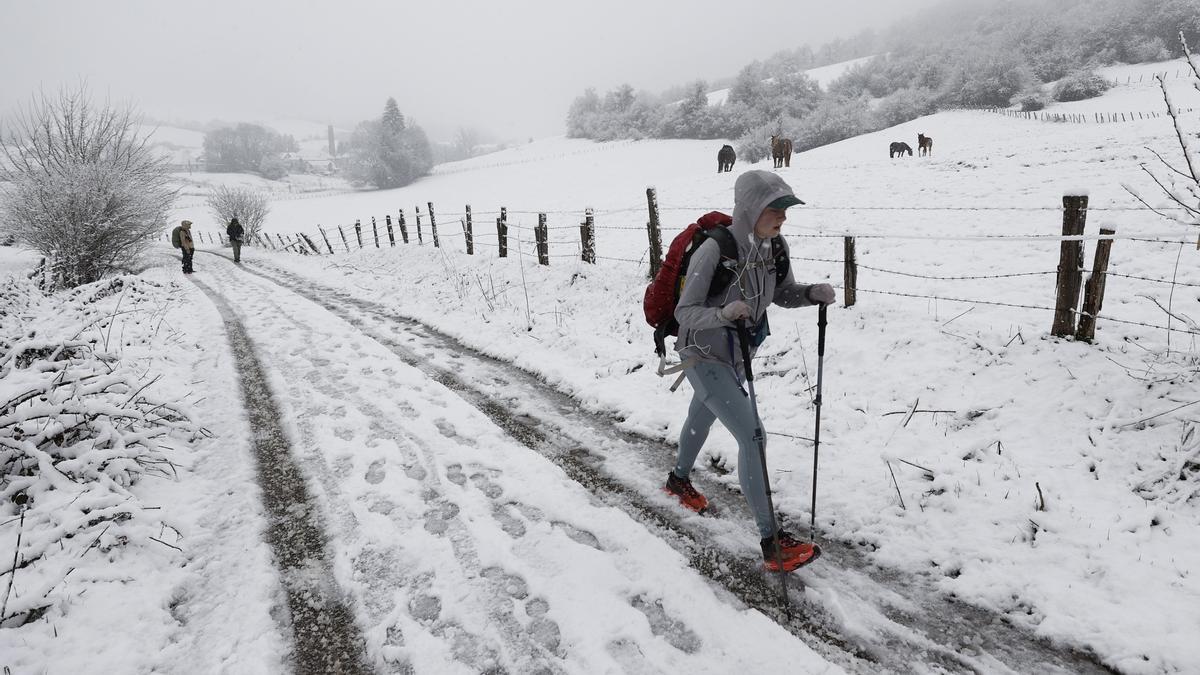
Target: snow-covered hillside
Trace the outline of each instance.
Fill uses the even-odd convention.
[[[741,668],[822,671],[1043,672],[1035,652],[1014,663],[995,660],[999,646],[953,642],[975,626],[929,628],[926,601],[982,608],[982,622],[1036,634],[1042,650],[1081,650],[1080,665],[1134,673],[1188,673],[1200,659],[1200,444],[1197,440],[1198,228],[1149,213],[1123,186],[1169,207],[1140,165],[1182,158],[1169,119],[1107,124],[1054,124],[980,112],[946,112],[797,155],[780,173],[808,205],[790,209],[785,227],[798,280],[842,285],[844,235],[857,236],[859,302],[829,309],[818,476],[813,474],[816,311],[773,309],[755,380],[776,506],[795,530],[806,532],[815,479],[817,537],[831,553],[792,577],[813,630],[802,631],[719,582],[729,563],[755,559],[758,543],[739,504],[736,444],[716,427],[693,477],[724,508],[715,518],[686,514],[658,492],[691,397],[654,375],[653,343],[639,307],[647,278],[646,188],[656,188],[667,240],[708,209],[732,209],[732,183],[747,165],[716,174],[718,142],[646,141],[601,144],[558,137],[439,167],[433,175],[403,189],[276,199],[265,229],[280,234],[328,232],[337,254],[305,257],[250,248],[238,268],[204,242],[190,284],[165,244],[145,277],[159,285],[168,326],[155,364],[192,397],[188,410],[214,435],[181,462],[183,498],[161,515],[184,530],[170,576],[126,580],[138,593],[123,606],[113,578],[143,569],[115,555],[116,573],[89,557],[85,580],[106,592],[71,596],[48,621],[0,632],[0,652],[18,666],[70,668],[95,652],[99,664],[120,664],[122,641],[106,645],[108,631],[147,636],[137,666],[160,671],[271,669],[287,661],[286,621],[272,622],[288,587],[311,577],[337,581],[376,668],[401,672],[727,672]],[[271,519],[255,505],[247,456],[266,433],[251,434],[237,382],[249,362],[275,393],[283,429],[314,498],[298,509],[327,525],[331,558],[274,580],[260,541],[248,541],[244,569],[230,549]],[[1117,230],[1095,344],[1049,338],[1064,194],[1089,194],[1087,266],[1101,226]],[[1129,84],[1098,98],[1049,111],[1162,110],[1156,89]],[[580,262],[579,228],[586,207],[595,209],[598,264]],[[890,141],[915,143],[918,132],[934,137],[933,156],[888,159]],[[531,237],[539,212],[548,214],[551,265],[537,265]],[[175,209],[209,236],[221,230],[199,206],[197,191]],[[218,457],[228,471],[227,506],[201,499],[218,477],[204,463]],[[412,243],[389,246],[383,220],[403,210]],[[495,217],[508,208],[510,257],[497,258]],[[227,627],[223,607],[241,587],[249,609]],[[1170,83],[1180,105],[1191,107],[1200,96],[1180,77]],[[461,223],[471,205],[477,254],[466,255]],[[441,249],[432,246],[428,203],[436,210]],[[578,479],[600,469],[617,487]],[[438,343],[412,320],[458,340]],[[229,348],[238,330],[255,348]],[[1200,131],[1200,113],[1188,113],[1184,125]],[[361,251],[350,228],[365,223]],[[731,554],[712,565],[709,546]],[[521,382],[509,362],[536,376]],[[531,435],[524,420],[548,420]]]

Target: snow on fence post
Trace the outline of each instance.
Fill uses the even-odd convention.
[[[334,254],[332,247],[328,239],[326,232],[322,226],[318,225],[318,228],[329,251],[330,256]]]
[[[361,228],[361,223],[359,219],[356,219],[354,226],[357,242],[361,250],[363,247]]]
[[[500,258],[506,258],[508,253],[507,234],[507,215],[505,206],[500,208],[500,215],[497,220],[498,249]]]
[[[1082,283],[1082,270],[1084,266],[1084,254],[1082,241],[1076,240],[1071,241],[1063,240],[1061,244],[1060,261],[1057,272],[1055,315],[1051,332],[1053,336],[1066,337],[1075,334],[1076,318]],[[1088,199],[1087,195],[1065,195],[1063,199],[1063,222],[1062,233],[1064,237],[1076,237],[1082,235],[1085,227]]]
[[[390,214],[385,215],[385,221],[390,247],[395,247],[395,240],[393,228],[392,218]]]
[[[418,245],[423,245],[423,237],[421,225],[421,218],[419,208],[419,206],[414,206],[417,235],[418,239]]]
[[[338,230],[344,245],[347,253],[350,252],[350,248],[342,226],[338,225]]]
[[[535,229],[536,248],[539,265],[549,265],[548,244],[548,237],[547,214],[543,213],[538,213],[538,224]]]
[[[315,254],[319,256],[320,254],[319,249],[313,241],[307,234],[303,233],[299,233],[299,235],[312,251]]]
[[[1101,227],[1100,232],[1102,238],[1098,240],[1092,272],[1086,283],[1082,309],[1079,317],[1078,328],[1075,336],[1077,340],[1090,342],[1094,340],[1097,315],[1101,312],[1106,282],[1106,273],[1113,241],[1110,237],[1115,234],[1115,229]]]
[[[427,202],[433,244],[435,248],[440,248],[440,244],[437,229],[435,212],[433,202]]]
[[[649,274],[650,278],[654,278],[662,264],[662,247],[659,212],[655,187],[648,187],[646,191],[649,214],[649,219],[647,225],[649,244],[650,269]]]
[[[374,241],[376,248],[380,248],[379,239],[379,234],[376,219],[373,215],[372,218],[372,225]]]
[[[585,219],[580,228],[582,244],[581,253],[582,262],[596,264],[595,242],[594,210],[589,206],[585,211]]]
[[[856,300],[857,272],[855,238],[847,235],[844,239],[844,289],[845,307],[855,306]]]
[[[287,250],[288,245],[285,241],[280,234],[276,233],[276,237],[279,242],[281,250]]]
[[[473,255],[474,251],[473,242],[473,227],[471,206],[469,204],[465,206],[465,219],[463,223],[466,251],[468,255]]]
[[[405,217],[402,209],[398,209],[398,224],[401,234],[403,243],[408,245],[409,240]]]

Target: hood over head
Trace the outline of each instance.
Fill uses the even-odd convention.
[[[774,208],[783,208],[795,204],[805,204],[795,196],[791,187],[774,172],[761,170],[750,170],[739,176],[734,185],[734,208],[732,229],[740,249],[751,248],[754,244],[753,229],[763,211],[777,201],[781,204]]]

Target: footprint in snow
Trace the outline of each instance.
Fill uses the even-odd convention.
[[[369,484],[376,485],[382,482],[386,476],[385,459],[377,459],[371,463],[364,477]]]
[[[630,605],[644,614],[649,622],[652,633],[664,639],[675,648],[686,653],[693,654],[700,650],[701,643],[700,638],[682,622],[669,616],[663,606],[661,600],[650,601],[643,594],[630,599]]]
[[[448,521],[458,515],[459,511],[459,507],[451,502],[444,502],[437,505],[425,514],[425,519],[424,528],[430,533],[439,535],[445,533],[448,528]]]
[[[599,551],[604,551],[597,537],[589,531],[578,528],[571,524],[561,521],[552,521],[551,525],[562,530],[564,534],[577,543],[593,548]]]
[[[472,474],[470,478],[475,487],[485,494],[488,498],[493,499],[500,497],[503,493],[503,489],[499,486],[490,480],[488,476],[480,472]]]
[[[446,471],[448,480],[457,485],[461,486],[465,485],[467,479],[460,464],[452,464],[447,467]]]
[[[522,520],[513,512],[513,504],[495,504],[493,507],[493,516],[499,523],[502,529],[510,536],[514,538],[518,538],[523,537],[526,533],[526,527]]]

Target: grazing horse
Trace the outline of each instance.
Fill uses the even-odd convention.
[[[920,133],[918,135],[918,152],[920,156],[932,155],[933,139]]]
[[[913,150],[907,143],[901,142],[892,142],[889,147],[889,158],[893,158],[898,155],[902,157],[906,152],[908,156],[913,156]]]
[[[722,146],[717,155],[718,163],[718,173],[725,172],[731,172],[736,159],[736,154],[734,148],[727,144]]]
[[[771,145],[772,155],[774,162],[774,168],[778,169],[784,166],[790,167],[790,160],[793,150],[793,143],[791,139],[786,138],[776,135],[771,135]]]

